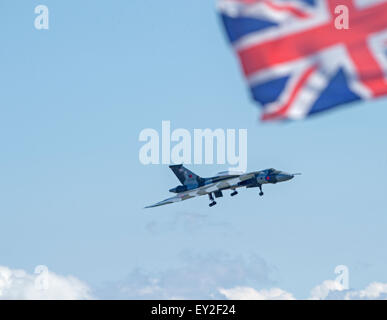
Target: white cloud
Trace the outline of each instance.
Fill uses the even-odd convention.
[[[311,297],[308,299],[315,300],[322,300],[327,298],[331,292],[338,291],[343,291],[344,289],[343,285],[337,281],[333,280],[326,280],[321,283],[323,284],[318,285],[311,290]]]
[[[90,299],[92,298],[89,287],[83,282],[72,276],[61,276],[49,271],[38,274],[29,274],[23,270],[13,270],[8,267],[0,266],[0,299],[4,300],[9,299],[24,299],[35,300],[50,299],[69,300]]]
[[[295,300],[292,294],[285,291],[279,288],[272,288],[267,290],[265,289],[258,291],[252,288],[246,287],[237,287],[230,289],[219,289],[219,292],[224,295],[227,299],[234,300]]]
[[[241,257],[233,258],[219,253],[206,256],[184,256],[186,263],[178,268],[157,273],[149,273],[142,270],[134,270],[126,280],[102,287],[97,297],[105,299],[220,299],[243,300],[296,300],[292,293],[277,287],[270,287],[273,283],[268,275],[273,271],[260,257],[253,256],[248,259]],[[39,274],[35,273],[30,274],[23,270],[16,270],[0,265],[0,299],[30,299],[34,300],[51,299],[69,300],[94,299],[87,284],[72,276],[62,276],[47,270]],[[325,280],[311,290],[309,299],[347,300],[354,299],[387,299],[387,283],[375,282],[371,283],[363,289],[345,289],[342,284],[334,280]]]
[[[370,299],[374,300],[379,299],[387,300],[387,283],[374,282],[368,285],[365,289],[357,290],[352,289],[348,290],[345,290],[342,284],[337,281],[331,280],[326,280],[312,289],[309,299],[318,300],[350,300],[359,299],[363,300]],[[219,292],[226,298],[232,300],[294,300],[295,298],[292,294],[279,288],[275,288],[259,290],[249,287],[234,287],[230,289],[219,289]]]
[[[333,299],[344,300],[363,299],[361,300],[370,299],[387,299],[387,283],[374,282],[370,284],[364,289],[359,290],[351,289],[345,290],[339,282],[331,280],[326,280],[321,284],[312,289],[311,294],[311,299],[326,299],[330,300]]]
[[[380,299],[387,300],[387,283],[384,283],[374,282],[370,284],[363,290],[357,290],[359,291],[351,290],[346,293],[344,299]]]

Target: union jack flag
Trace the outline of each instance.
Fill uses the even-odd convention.
[[[229,38],[238,57],[254,98],[263,107],[262,120],[300,119],[356,100],[370,99],[387,94],[387,0],[219,0],[218,7]],[[341,19],[348,13],[348,29],[344,28]]]

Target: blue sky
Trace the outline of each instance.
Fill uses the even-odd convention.
[[[123,1],[5,1],[0,4],[1,45],[0,56],[0,214],[0,265],[32,272],[35,266],[43,264],[58,274],[70,274],[86,282],[98,297],[132,297],[116,291],[119,286],[142,287],[151,278],[163,278],[171,296],[177,287],[185,289],[179,295],[200,298],[218,287],[249,286],[258,289],[278,287],[293,293],[296,298],[308,298],[311,288],[327,279],[334,279],[334,267],[343,263],[349,267],[351,288],[363,288],[372,281],[387,282],[386,194],[387,162],[385,139],[386,99],[352,105],[305,121],[283,124],[263,124],[258,121],[259,113],[249,96],[237,62],[226,40],[212,1]],[[168,190],[178,184],[176,177],[163,165],[144,166],[139,162],[138,151],[142,145],[137,138],[143,128],[161,129],[161,120],[170,120],[173,128],[225,128],[248,128],[248,170],[274,168],[304,174],[290,182],[266,187],[264,197],[260,198],[256,189],[245,190],[232,199],[227,195],[212,209],[205,197],[146,211],[142,207],[168,197]],[[46,4],[50,11],[50,29],[39,31],[34,28],[34,7],[39,4]],[[197,165],[188,167],[201,176],[210,176],[228,167],[215,165]],[[198,290],[183,273],[188,270],[193,279],[216,279]],[[240,276],[231,279],[215,275],[221,266],[225,274],[241,271]],[[172,285],[176,269],[176,277],[182,281],[176,286]]]

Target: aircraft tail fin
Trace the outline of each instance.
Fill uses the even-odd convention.
[[[203,178],[202,178],[186,168],[182,165],[181,164],[179,165],[171,165],[169,166],[181,183],[183,185],[187,185],[198,184],[199,182],[203,180]]]

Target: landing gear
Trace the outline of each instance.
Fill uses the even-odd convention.
[[[234,196],[238,194],[238,193],[235,189],[234,192],[233,192],[229,195]]]
[[[259,185],[260,192],[259,195],[261,196],[265,195],[264,194],[262,190],[262,185]]]
[[[209,205],[209,207],[214,207],[212,206],[216,205],[216,201],[215,203],[213,196],[212,195],[212,193],[209,193],[208,195],[210,200],[212,201]]]

